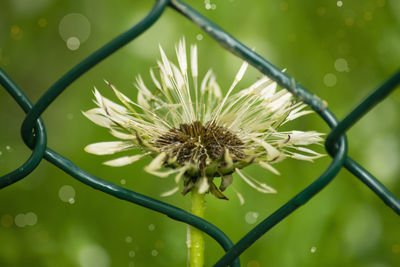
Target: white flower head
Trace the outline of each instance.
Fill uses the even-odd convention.
[[[95,88],[94,92],[96,108],[83,112],[85,116],[98,125],[109,129],[110,133],[121,141],[102,142],[89,145],[84,149],[88,152],[99,155],[111,154],[132,149],[140,149],[140,154],[122,157],[103,163],[110,166],[122,166],[130,164],[148,155],[154,158],[145,168],[146,172],[165,178],[174,173],[177,184],[183,180],[185,194],[195,188],[201,193],[211,192],[216,198],[227,199],[222,192],[233,182],[232,174],[236,172],[246,183],[263,193],[275,193],[274,189],[265,184],[244,175],[241,169],[251,164],[257,164],[275,174],[280,174],[272,165],[288,157],[309,161],[324,156],[304,146],[322,142],[321,134],[313,131],[304,132],[300,131],[278,132],[279,127],[287,122],[312,112],[304,109],[306,105],[298,101],[285,89],[277,90],[277,84],[267,77],[263,77],[246,89],[233,93],[236,86],[242,78],[248,65],[245,61],[241,67],[226,95],[222,94],[213,72],[209,70],[200,83],[198,79],[197,56],[197,47],[192,45],[190,49],[190,61],[188,62],[185,42],[182,38],[176,47],[177,65],[169,60],[160,46],[161,61],[158,61],[158,75],[150,69],[150,75],[154,85],[148,88],[141,77],[137,76],[136,83],[138,90],[137,102],[133,101],[120,92],[111,83],[106,82],[119,100],[120,105],[104,97]],[[162,195],[174,194],[179,188],[175,188]],[[219,188],[214,184],[221,177]]]

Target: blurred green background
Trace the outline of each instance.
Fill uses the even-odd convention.
[[[400,2],[396,0],[306,1],[185,0],[199,11],[280,68],[284,69],[312,92],[328,102],[330,109],[340,118],[400,67]],[[30,175],[21,181],[0,191],[0,266],[69,266],[97,267],[118,266],[186,266],[186,226],[157,213],[115,198],[83,185],[44,160]],[[173,179],[160,179],[144,172],[143,167],[150,159],[122,168],[107,167],[100,163],[110,158],[86,154],[82,148],[92,142],[114,140],[106,131],[87,120],[80,112],[94,107],[91,91],[95,85],[104,95],[112,96],[102,79],[109,80],[128,96],[136,98],[135,77],[140,72],[149,85],[148,68],[156,66],[155,60],[159,58],[158,44],[162,45],[170,58],[174,57],[174,45],[183,35],[189,43],[197,43],[199,48],[199,70],[202,75],[212,67],[222,88],[228,88],[242,61],[223,49],[199,29],[173,10],[168,9],[157,23],[147,32],[96,66],[70,86],[43,114],[48,134],[48,146],[74,162],[81,168],[106,180],[186,209],[190,199],[179,194],[166,198],[158,196],[175,185]],[[400,266],[400,218],[368,189],[344,169],[327,188],[265,235],[241,256],[242,267],[270,266],[356,266],[379,267]],[[23,89],[33,103],[64,73],[101,46],[139,21],[153,5],[153,1],[123,0],[119,1],[93,0],[72,1],[48,0],[0,0],[0,65]],[[246,172],[277,189],[278,194],[266,195],[257,192],[236,178],[233,186],[242,193],[247,203],[241,207],[232,188],[227,190],[230,202],[207,197],[206,218],[219,227],[235,242],[259,222],[278,208],[320,175],[331,161],[326,157],[313,164],[289,159],[275,166],[282,172],[279,177],[257,168],[247,168]],[[400,198],[400,90],[396,91],[348,132],[350,155],[375,175]],[[4,90],[0,90],[0,175],[10,172],[22,164],[30,155],[18,133],[25,114]],[[312,114],[286,126],[295,129],[328,132],[328,127],[317,115]],[[215,241],[207,237],[206,266],[210,266],[224,253]],[[261,75],[251,68],[240,85],[243,89]]]

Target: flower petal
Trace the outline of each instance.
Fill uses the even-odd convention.
[[[113,153],[124,151],[135,147],[135,146],[132,142],[116,141],[113,141],[109,142],[100,142],[87,145],[84,149],[86,152],[98,155],[104,155],[115,154]]]
[[[177,186],[172,189],[164,192],[160,194],[161,197],[165,197],[170,196],[174,194],[179,190],[179,186]]]
[[[118,167],[128,165],[133,163],[139,160],[145,156],[149,154],[150,153],[145,153],[147,154],[140,154],[138,155],[121,157],[113,160],[110,160],[102,163],[105,165],[116,167]]]
[[[280,175],[279,171],[274,168],[273,166],[266,162],[261,161],[257,163],[263,168],[268,170],[277,175]]]
[[[112,123],[112,121],[103,115],[101,115],[105,112],[101,109],[99,108],[95,108],[85,112],[83,111],[82,110],[83,115],[96,124],[102,127],[109,128],[110,128],[111,125],[114,125],[114,123]]]
[[[258,191],[262,193],[276,193],[277,191],[273,188],[265,184],[258,181],[253,178],[249,178],[244,175],[237,167],[235,170],[244,181],[249,185]]]
[[[197,185],[198,189],[198,193],[201,194],[202,194],[206,193],[209,189],[210,186],[208,181],[207,177],[201,177]]]

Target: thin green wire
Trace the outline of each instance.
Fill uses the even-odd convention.
[[[47,138],[44,124],[41,118],[36,121],[34,129],[34,134],[37,136],[35,144],[33,148],[33,152],[26,162],[19,167],[15,170],[7,174],[0,178],[0,189],[10,185],[16,182],[30,174],[38,165],[41,161],[46,147],[47,142]],[[22,108],[25,112],[29,111],[29,104],[25,101],[19,101],[26,98],[25,94],[20,90],[16,84],[12,82],[12,81],[4,71],[0,67],[0,83],[9,93],[17,102]]]
[[[335,143],[339,136],[351,128],[363,116],[381,101],[387,97],[400,83],[400,71],[398,71],[392,76],[358,105],[335,127],[332,130],[327,137],[326,142],[329,152],[332,153],[335,147]],[[348,157],[344,165],[346,169],[347,169],[359,179],[377,195],[381,198],[383,202],[400,215],[400,200],[397,198],[381,183],[371,174],[356,162],[349,157]]]

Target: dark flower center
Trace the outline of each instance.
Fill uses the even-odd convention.
[[[177,157],[177,161],[180,165],[184,165],[186,163],[197,163],[200,169],[205,169],[208,162],[220,159],[224,157],[225,150],[228,150],[233,160],[242,159],[246,156],[243,151],[243,142],[233,133],[226,128],[218,125],[214,122],[207,122],[204,127],[200,122],[196,121],[190,124],[182,124],[177,128],[172,129],[164,135],[158,138],[155,145],[162,151],[165,151],[171,157]]]

